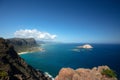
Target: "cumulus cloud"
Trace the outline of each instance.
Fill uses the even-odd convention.
[[[47,32],[43,32],[36,30],[38,29],[31,29],[33,30],[29,29],[21,30],[23,29],[16,31],[14,34],[15,37],[24,38],[35,38],[37,40],[52,40],[56,38],[56,35],[53,35]]]

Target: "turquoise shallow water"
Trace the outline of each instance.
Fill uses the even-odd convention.
[[[51,75],[55,77],[58,73],[61,68],[66,67],[70,67],[75,69],[78,68],[91,68],[95,66],[106,65],[110,66],[113,70],[115,70],[117,74],[120,74],[119,71],[120,73],[120,45],[112,44],[90,44],[95,48],[91,49],[80,49],[80,52],[72,51],[72,49],[77,48],[75,47],[83,44],[45,44],[40,47],[43,47],[45,50],[45,52],[37,52],[25,54],[20,55],[21,57],[25,59],[26,62],[35,68],[38,69],[42,70],[42,71],[50,73]]]

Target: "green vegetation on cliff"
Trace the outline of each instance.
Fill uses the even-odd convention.
[[[9,39],[6,39],[6,42],[11,45],[13,45],[16,52],[18,53],[22,52],[26,52],[39,51],[38,45],[34,38],[13,38]]]
[[[107,77],[116,78],[117,76],[115,72],[111,69],[102,69],[104,70],[100,73],[103,75],[106,75]]]
[[[0,71],[0,77],[6,77],[8,75],[7,72],[4,71]]]

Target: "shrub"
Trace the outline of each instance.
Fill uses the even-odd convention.
[[[104,70],[100,73],[103,75],[106,75],[107,77],[116,78],[117,76],[115,72],[113,70],[109,69],[102,69]]]
[[[7,76],[7,72],[3,71],[0,71],[0,77],[6,77]]]

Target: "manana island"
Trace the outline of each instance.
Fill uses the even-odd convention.
[[[34,38],[18,38],[6,39],[0,38],[0,80],[118,80],[117,77],[116,73],[111,69],[110,68],[110,67],[106,65],[95,67],[94,67],[91,69],[79,68],[75,70],[71,68],[62,68],[59,72],[57,76],[55,77],[54,78],[44,73],[44,71],[34,69],[32,66],[27,64],[19,55],[19,53],[24,52],[28,52],[41,51],[45,49],[39,48],[37,47],[38,45]],[[77,47],[79,48],[93,48],[93,47],[87,44],[86,45],[80,46]]]

